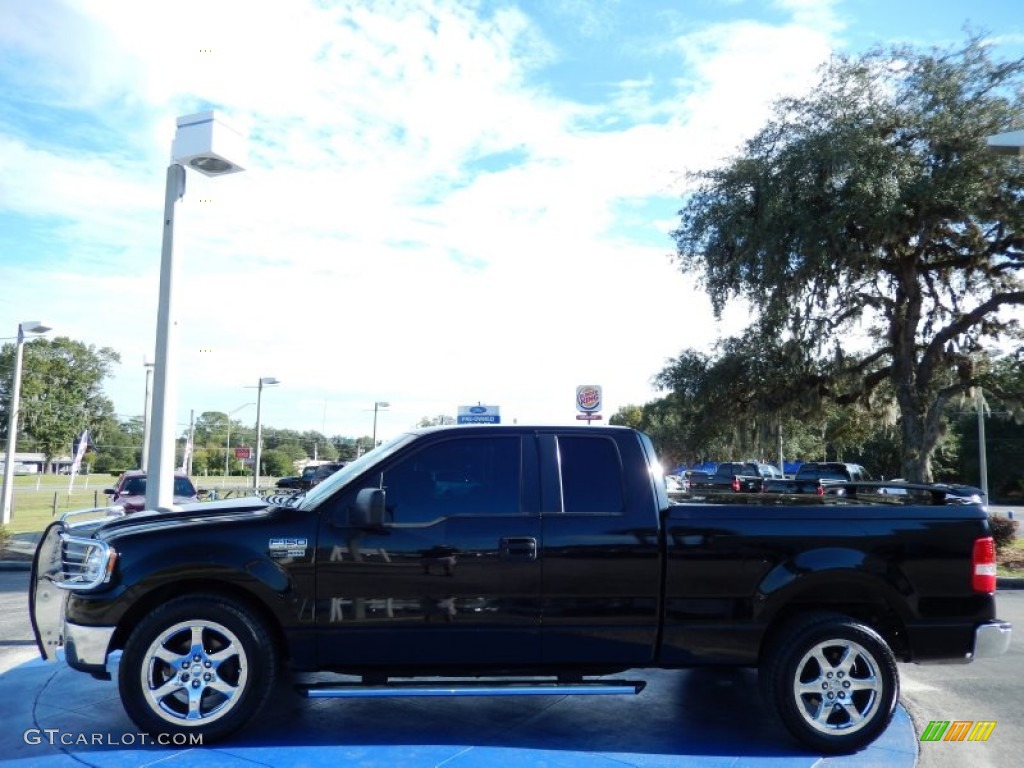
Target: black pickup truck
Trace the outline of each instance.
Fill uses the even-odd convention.
[[[266,705],[284,671],[332,671],[346,677],[300,687],[307,697],[638,693],[644,681],[606,676],[627,670],[718,665],[758,668],[763,692],[791,734],[822,754],[856,750],[875,739],[890,720],[899,694],[896,661],[961,663],[1006,652],[1012,628],[995,615],[995,555],[987,515],[980,505],[869,504],[807,496],[804,504],[754,503],[758,496],[719,497],[723,503],[670,503],[657,458],[647,435],[622,427],[462,426],[412,430],[354,461],[311,490],[279,500],[239,499],[91,521],[58,520],[46,530],[33,565],[29,610],[42,656],[53,661],[60,646],[70,667],[108,679],[115,666],[126,713],[145,731],[222,738],[251,721]]]
[[[756,493],[762,491],[765,481],[772,477],[781,477],[781,473],[773,466],[756,462],[719,462],[714,472],[707,477],[690,483],[690,493],[716,492]]]
[[[792,478],[783,479],[775,478],[765,481],[762,490],[768,493],[824,495],[828,493],[843,494],[847,483],[860,483],[873,480],[867,470],[859,464],[844,462],[804,462],[798,468]]]

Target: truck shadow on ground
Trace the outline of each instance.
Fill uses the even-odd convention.
[[[647,688],[638,696],[562,696],[303,700],[291,690],[282,695],[258,725],[245,731],[230,743],[234,746],[265,747],[291,745],[456,745],[506,749],[676,756],[737,756],[794,757],[812,754],[790,739],[757,695],[757,673],[752,670],[699,670],[653,671],[621,676],[648,680]],[[314,675],[303,680],[324,680],[330,676]]]
[[[638,696],[561,696],[400,698],[388,699],[308,699],[300,697],[290,683],[325,681],[330,675],[300,675],[278,685],[272,703],[260,718],[226,741],[186,748],[133,743],[125,749],[124,735],[138,732],[121,707],[115,681],[98,681],[69,669],[33,662],[7,672],[0,680],[0,714],[12,730],[0,743],[11,758],[28,757],[40,765],[69,758],[98,765],[169,760],[180,767],[241,759],[270,765],[331,763],[342,760],[351,765],[470,766],[498,764],[576,766],[585,758],[588,765],[642,765],[646,768],[684,764],[729,765],[749,759],[783,760],[782,765],[815,766],[821,759],[791,739],[759,697],[756,671],[739,669],[645,670],[624,673],[616,677],[647,680],[647,688]],[[40,746],[30,744],[20,736],[25,728],[54,729],[73,734],[109,734],[111,738],[98,743]],[[886,748],[886,762],[900,757]]]

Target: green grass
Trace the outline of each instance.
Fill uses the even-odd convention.
[[[11,523],[4,528],[8,534],[41,531],[54,519],[67,511],[106,506],[108,497],[103,493],[104,489],[112,487],[117,478],[108,474],[77,475],[73,489],[69,494],[69,477],[60,475],[16,476],[14,480]],[[244,489],[246,477],[193,477],[196,487],[202,489]],[[262,478],[262,487],[273,487],[274,479]]]
[[[997,574],[1000,576],[1024,576],[1024,539],[1016,538],[1012,545],[1002,552],[997,553]]]

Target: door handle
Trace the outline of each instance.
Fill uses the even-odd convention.
[[[500,540],[500,555],[502,559],[511,560],[527,560],[532,561],[537,559],[537,540],[532,537],[505,537]]]

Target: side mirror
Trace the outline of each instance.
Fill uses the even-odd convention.
[[[385,491],[378,488],[364,488],[358,492],[355,502],[350,512],[350,524],[359,527],[378,527],[384,524],[385,510]]]
[[[113,496],[117,493],[115,489],[113,488],[107,488],[102,492],[106,495]]]

